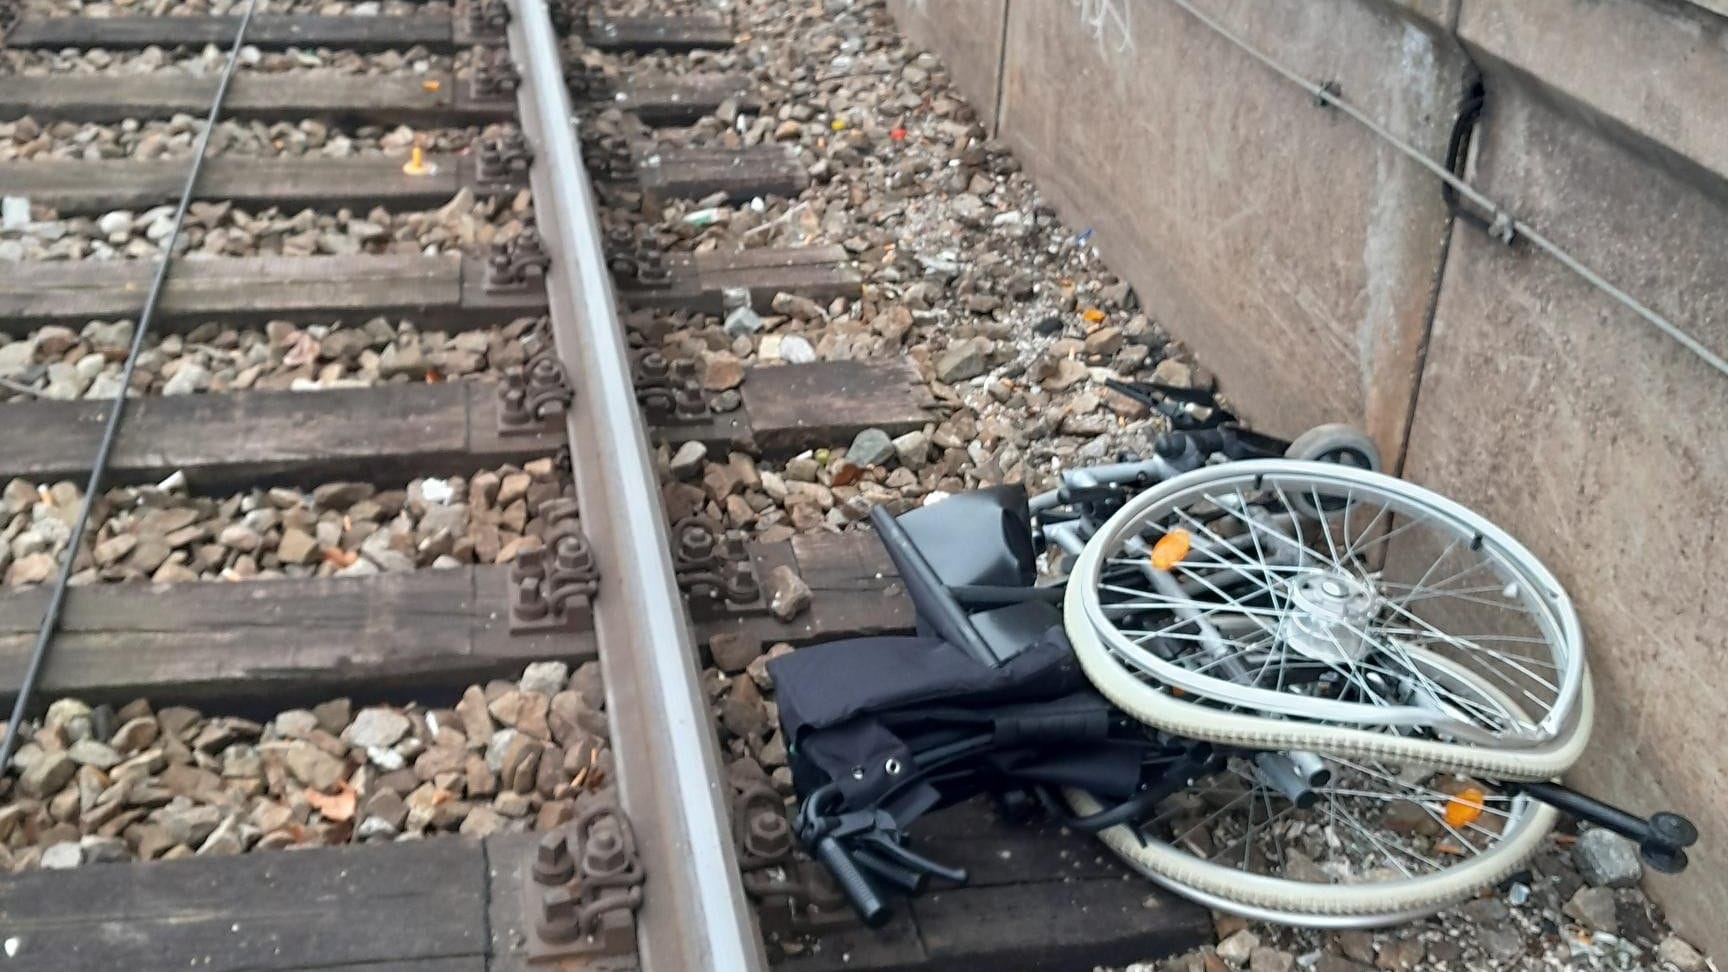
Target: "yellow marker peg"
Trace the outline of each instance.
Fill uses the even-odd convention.
[[[402,166],[402,171],[406,174],[413,176],[429,175],[436,171],[436,167],[426,161],[423,148],[417,144],[411,148],[411,158]]]

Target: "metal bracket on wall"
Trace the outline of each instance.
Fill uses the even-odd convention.
[[[1457,117],[1449,135],[1445,168],[1461,180],[1465,179],[1475,134],[1486,103],[1486,87],[1480,74],[1473,71],[1466,86]],[[1507,246],[1513,245],[1518,239],[1513,217],[1504,211],[1480,212],[1467,206],[1453,185],[1442,181],[1441,194],[1449,211],[1455,218],[1482,231]]]

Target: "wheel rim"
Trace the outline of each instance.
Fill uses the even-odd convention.
[[[1104,834],[1106,842],[1153,879],[1225,910],[1292,923],[1331,927],[1361,927],[1392,923],[1437,910],[1497,881],[1520,866],[1554,822],[1555,811],[1529,798],[1467,777],[1370,760],[1316,757],[1333,778],[1314,789],[1316,803],[1303,809],[1268,782],[1251,755],[1241,755],[1161,805],[1156,815],[1135,827],[1119,826]],[[1076,812],[1095,812],[1100,805],[1085,794],[1068,793]]]
[[[1461,506],[1409,483],[1364,470],[1322,463],[1268,460],[1221,464],[1176,477],[1137,496],[1098,531],[1068,582],[1113,663],[1145,682],[1172,687],[1197,700],[1284,719],[1409,733],[1420,730],[1457,743],[1515,749],[1543,746],[1565,730],[1584,675],[1581,635],[1570,601],[1550,573],[1510,536]],[[1159,544],[1181,531],[1183,542]]]

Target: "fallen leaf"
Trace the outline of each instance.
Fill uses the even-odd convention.
[[[348,551],[333,547],[323,549],[323,560],[340,568],[345,568],[350,566],[358,560],[359,554],[353,551]]]
[[[357,794],[353,787],[345,781],[338,781],[337,792],[333,794],[326,794],[312,788],[307,788],[304,795],[309,804],[327,819],[336,822],[344,822],[353,818],[356,808]]]

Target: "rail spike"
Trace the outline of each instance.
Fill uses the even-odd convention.
[[[589,627],[592,617],[592,599],[598,590],[599,569],[591,546],[577,521],[574,500],[558,499],[546,504],[541,514],[551,523],[546,546],[523,550],[511,565],[509,596],[509,629],[512,634],[533,634],[578,631]]]
[[[522,339],[529,355],[523,364],[507,368],[498,389],[499,403],[496,424],[500,436],[540,434],[546,431],[569,411],[574,399],[574,390],[567,371],[557,353],[547,319],[543,317]]]
[[[504,33],[510,21],[510,10],[504,0],[467,0],[465,7],[466,24],[469,34],[474,37],[498,37]]]
[[[766,783],[745,784],[734,796],[732,818],[734,840],[738,848],[741,875],[746,894],[755,906],[763,933],[770,937],[801,937],[859,924],[845,897],[824,868],[798,852],[782,796]]]
[[[567,960],[611,958],[634,955],[637,946],[636,913],[642,902],[645,875],[632,826],[610,791],[606,791],[569,823],[540,837],[524,890],[532,925],[528,938],[528,956],[532,964],[553,963],[562,968]]]
[[[496,45],[477,45],[472,48],[469,82],[470,97],[476,101],[493,101],[513,98],[520,83],[520,75],[507,49]]]
[[[533,149],[522,131],[512,126],[495,135],[480,139],[475,172],[476,183],[485,188],[525,183],[534,157]]]
[[[532,216],[525,215],[522,219],[522,229],[507,240],[493,242],[487,259],[483,289],[488,293],[520,292],[528,289],[542,279],[551,266],[551,259]]]
[[[694,617],[704,619],[759,615],[768,610],[755,567],[742,534],[735,531],[723,531],[717,523],[705,516],[695,515],[679,520],[671,528],[672,557],[678,584]]]

